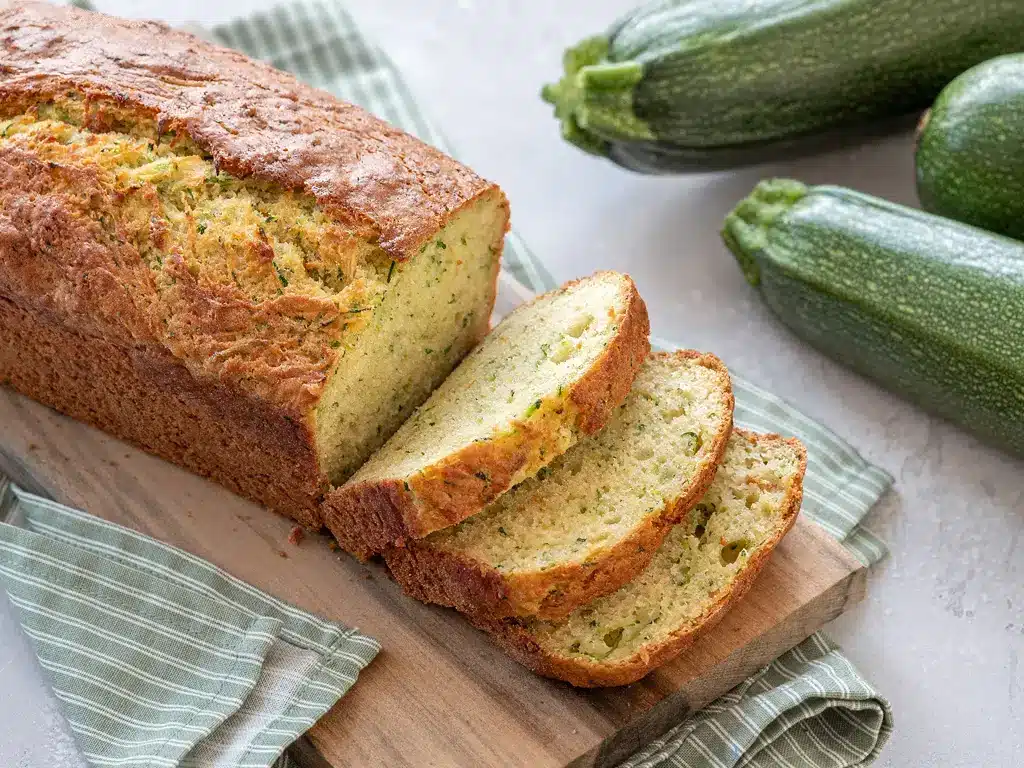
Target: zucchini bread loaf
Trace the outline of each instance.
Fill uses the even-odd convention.
[[[156,23],[131,22],[39,2],[0,9],[0,381],[75,418],[79,418],[310,525],[321,525],[318,501],[330,484],[342,482],[389,437],[487,331],[509,210],[502,192],[450,158],[366,113],[271,67]]]

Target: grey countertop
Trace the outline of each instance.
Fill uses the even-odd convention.
[[[540,84],[557,75],[563,46],[602,28],[635,0],[379,0],[348,5],[385,46],[465,162],[502,185],[511,199],[514,225],[560,281],[605,267],[632,273],[647,301],[655,334],[719,354],[733,370],[780,395],[851,441],[864,455],[896,476],[896,490],[873,512],[868,525],[891,545],[891,557],[873,571],[867,600],[828,628],[851,657],[891,700],[895,713],[896,732],[879,765],[903,768],[1009,768],[1024,765],[1024,464],[987,447],[827,360],[795,339],[765,310],[719,242],[717,228],[726,211],[762,177],[776,175],[846,185],[901,202],[915,203],[911,141],[906,134],[813,159],[726,173],[657,178],[634,175],[563,145],[549,109],[537,96]],[[97,0],[101,10],[126,15],[214,23],[269,1]],[[12,723],[11,712],[38,699],[28,674],[3,672],[3,665],[25,665],[25,656],[1,645],[2,721]]]

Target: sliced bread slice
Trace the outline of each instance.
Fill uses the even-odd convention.
[[[722,463],[708,491],[686,520],[668,534],[648,569],[623,588],[583,606],[561,622],[510,619],[488,622],[470,617],[477,625],[491,632],[502,647],[517,660],[541,674],[585,687],[631,684],[681,652],[722,617],[729,607],[746,593],[776,545],[793,525],[802,499],[802,480],[806,465],[806,451],[797,440],[735,430]]]
[[[474,514],[517,483],[534,474],[586,435],[598,431],[625,397],[649,350],[649,323],[646,308],[629,276],[612,272],[601,272],[546,294],[512,312],[488,335],[381,449],[360,468],[346,484],[328,494],[323,505],[325,522],[342,545],[361,558],[454,524]]]
[[[708,488],[723,454],[732,427],[733,399],[729,374],[715,356],[687,351],[651,355],[642,367],[628,396],[602,431],[583,440],[530,479],[525,480],[482,511],[459,524],[383,552],[392,573],[411,596],[488,617],[533,616],[549,619],[561,618],[588,601],[617,589],[647,567],[664,538]]]

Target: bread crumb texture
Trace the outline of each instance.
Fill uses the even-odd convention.
[[[673,527],[647,569],[620,590],[586,604],[561,622],[530,621],[524,625],[545,655],[610,664],[645,654],[645,647],[656,646],[697,627],[714,606],[718,597],[734,583],[749,561],[774,542],[789,523],[784,503],[794,483],[799,481],[801,454],[795,445],[776,436],[751,436],[737,430],[731,437],[723,461],[709,490],[683,523]]]
[[[699,474],[712,471],[722,437],[732,425],[731,390],[725,367],[710,367],[702,358],[660,354],[650,356],[641,368],[630,393],[602,431],[583,440],[530,479],[513,488],[484,511],[454,527],[433,533],[424,544],[479,562],[510,577],[542,571],[558,566],[579,565],[586,569],[645,524],[673,505]]]
[[[539,458],[543,465],[578,441],[580,434],[574,415],[577,408],[570,396],[571,389],[596,362],[614,340],[627,311],[633,283],[625,276],[614,273],[602,273],[543,296],[509,314],[461,364],[399,430],[352,478],[353,483],[411,476],[472,445],[511,432],[529,422],[554,424],[555,435],[548,442],[549,455]],[[537,464],[525,463],[513,483],[537,471]]]

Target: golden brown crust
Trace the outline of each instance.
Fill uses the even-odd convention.
[[[569,423],[585,435],[599,430],[624,398],[650,350],[648,311],[632,280],[625,276],[623,321],[612,341],[591,367],[569,391],[560,405],[541,407],[531,418],[514,422],[511,430],[489,440],[475,442],[410,478],[353,482],[329,492],[324,501],[324,521],[346,549],[364,559],[391,546],[404,546],[409,539],[417,539],[474,515],[504,492],[526,472],[535,472],[559,455],[561,440],[558,432]],[[573,281],[556,290],[566,291],[581,281]]]
[[[806,469],[806,452],[802,444],[794,438],[782,438],[776,434],[757,435],[736,430],[753,442],[762,439],[783,440],[797,450],[800,457],[799,468],[786,496],[780,525],[773,539],[760,549],[730,586],[722,591],[700,619],[685,628],[678,630],[662,642],[645,646],[641,652],[623,660],[611,662],[592,661],[555,655],[544,650],[520,621],[515,619],[489,620],[472,616],[467,617],[475,626],[489,633],[499,646],[520,663],[541,675],[565,681],[577,687],[604,687],[626,685],[637,681],[654,669],[669,661],[688,648],[704,633],[717,624],[733,604],[746,594],[767,562],[773,550],[794,524],[799,511],[803,493],[802,479]]]
[[[324,490],[307,428],[273,408],[220,384],[197,380],[165,350],[149,346],[128,346],[78,328],[68,327],[64,317],[36,308],[24,307],[0,295],[0,374],[2,382],[49,406],[216,481],[230,489],[316,530],[321,527],[317,501]]]
[[[0,113],[11,116],[30,105],[72,91],[82,94],[101,122],[104,104],[132,110],[155,121],[160,132],[187,133],[219,168],[238,177],[250,177],[313,195],[324,210],[397,259],[405,259],[448,222],[456,212],[492,186],[449,157],[353,105],[341,101],[269,65],[156,22],[131,21],[41,2],[22,2],[0,10]],[[96,124],[96,130],[110,130],[110,125]]]
[[[337,313],[337,307],[310,298],[311,307],[299,306],[306,297],[286,297],[254,305],[225,286],[209,284],[200,287],[179,258],[168,257],[165,268],[176,283],[161,295],[157,290],[153,274],[130,239],[105,233],[98,220],[117,221],[119,194],[103,184],[95,169],[49,163],[18,147],[1,147],[0,152],[0,296],[72,319],[78,328],[117,343],[132,345],[148,344],[191,362],[194,374],[211,379],[243,379],[247,393],[285,407],[292,418],[301,419],[318,394],[334,357],[324,338],[318,349],[293,330],[290,334],[284,324],[296,315]]]
[[[722,374],[726,389],[722,396],[729,415],[712,441],[705,464],[682,495],[663,508],[657,515],[651,515],[626,538],[586,565],[573,563],[524,574],[505,574],[473,558],[432,546],[428,540],[410,541],[403,547],[389,547],[383,554],[392,573],[408,594],[420,600],[448,606],[489,619],[533,616],[547,620],[562,619],[582,604],[620,588],[647,567],[671,527],[680,522],[709,487],[726,448],[731,430],[734,398],[726,367],[716,356],[691,350],[655,354],[656,356],[692,359]]]
[[[614,411],[624,400],[650,351],[650,328],[648,310],[634,282],[627,276],[623,300],[627,309],[624,313],[619,332],[593,366],[570,390],[569,398],[575,405],[579,414],[576,426],[584,434],[592,434],[603,428]],[[583,280],[576,280],[566,284],[565,289],[578,284]]]

